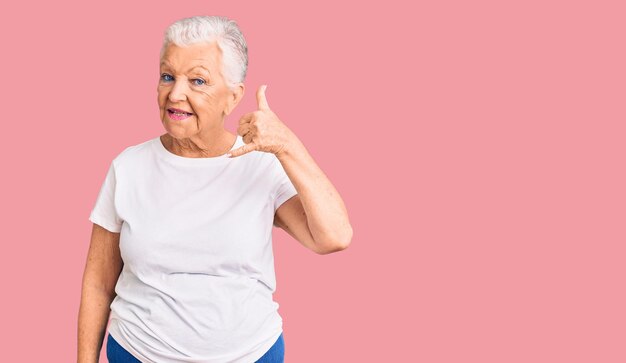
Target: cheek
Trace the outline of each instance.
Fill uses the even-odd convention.
[[[196,110],[196,112],[201,113],[209,114],[214,113],[218,110],[221,104],[219,95],[214,92],[203,91],[199,91],[192,96],[194,97],[190,97],[189,101]]]
[[[159,107],[162,108],[165,106],[167,96],[166,98],[166,94],[167,95],[165,91],[160,88],[158,89],[157,90],[157,99]]]

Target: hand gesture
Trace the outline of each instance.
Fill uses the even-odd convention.
[[[245,145],[228,153],[232,157],[240,156],[251,151],[261,151],[271,153],[278,155],[284,152],[287,146],[295,136],[269,107],[265,94],[266,85],[261,85],[257,91],[257,95],[258,110],[244,115],[239,121],[238,134],[242,136]]]

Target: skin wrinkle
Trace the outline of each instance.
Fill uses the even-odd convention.
[[[209,75],[211,75],[211,74],[210,70],[206,67],[202,65],[197,65],[187,70],[187,72],[188,72],[196,68],[200,68],[206,70]],[[161,66],[170,67],[171,67],[167,61],[163,61],[162,63],[161,61]],[[204,59],[195,59],[193,60],[203,61],[207,61]]]
[[[223,155],[231,149],[235,142],[237,136],[224,129],[224,121],[243,97],[245,87],[243,83],[238,83],[233,89],[229,89],[221,71],[222,67],[222,53],[216,41],[212,43],[200,43],[184,47],[180,47],[173,44],[168,45],[160,62],[159,81],[157,89],[159,107],[162,121],[167,133],[161,136],[161,141],[168,151],[180,156],[193,158],[212,157]],[[166,108],[177,108],[195,113],[187,119],[180,121],[171,120]],[[202,78],[206,84],[199,85],[195,84],[197,78]],[[169,75],[171,79],[165,80],[160,76],[165,73]],[[205,68],[209,78],[203,71],[194,70],[200,67]]]

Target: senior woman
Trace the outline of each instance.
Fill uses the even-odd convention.
[[[276,286],[271,234],[273,226],[281,228],[305,247],[321,255],[345,249],[351,241],[352,231],[344,203],[336,190],[296,136],[270,108],[263,85],[256,93],[258,108],[239,119],[236,136],[224,128],[224,121],[242,99],[247,65],[247,45],[236,23],[226,18],[200,16],[178,20],[167,28],[161,53],[158,89],[158,103],[165,134],[125,149],[112,160],[89,219],[94,223],[84,275],[78,323],[78,362],[97,362],[110,316],[107,355],[110,362],[282,362],[284,358],[282,320],[272,296]]]

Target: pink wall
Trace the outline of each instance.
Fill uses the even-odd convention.
[[[163,133],[155,98],[162,31],[175,19],[193,15],[225,15],[238,21],[248,42],[250,59],[246,97],[226,123],[234,133],[239,117],[256,107],[254,89],[266,82],[269,105],[300,138],[343,196],[355,231],[351,247],[345,251],[327,256],[314,255],[282,231],[275,230],[275,248],[278,288],[274,298],[280,304],[288,362],[626,362],[625,233],[625,38],[624,8],[619,1],[517,1],[436,1],[410,7],[406,1],[365,2],[315,1],[303,6],[287,2],[154,2],[137,5],[133,1],[19,3],[1,12],[3,97],[2,173],[3,237],[1,338],[3,362],[75,362],[77,317],[82,276],[91,228],[88,217],[111,159],[126,147]]]

